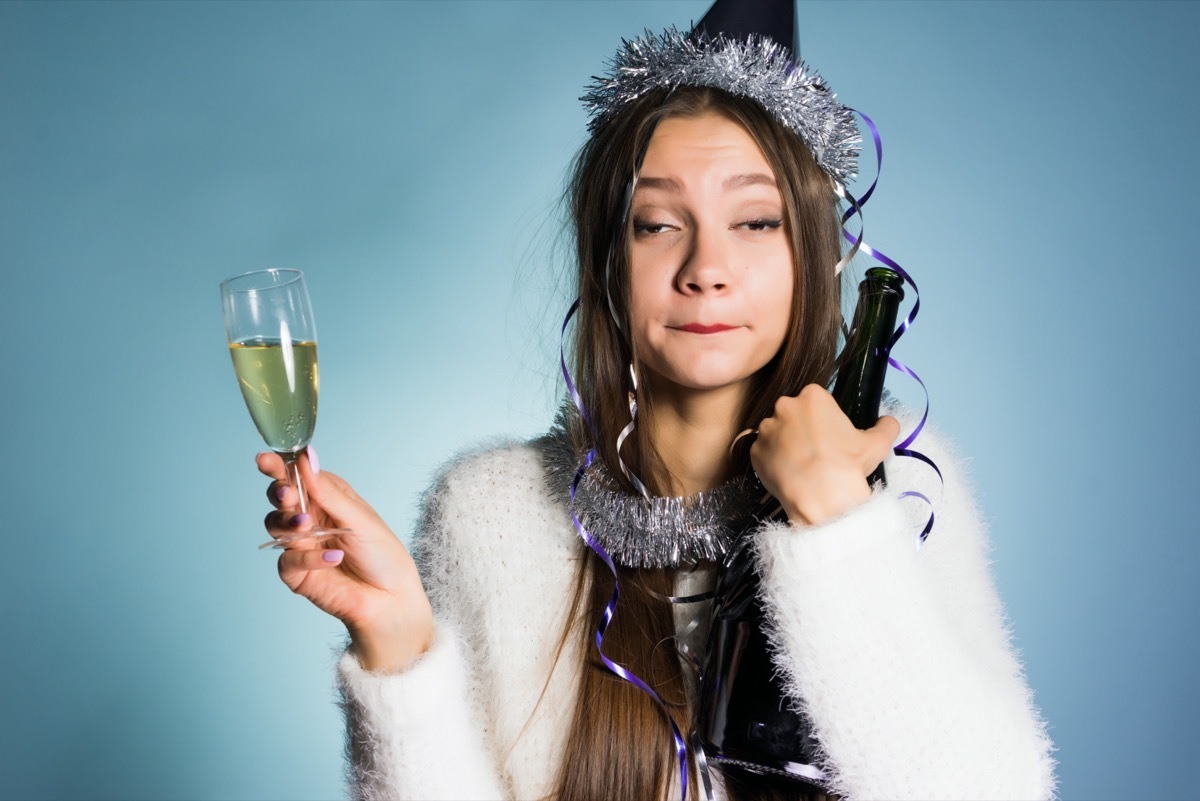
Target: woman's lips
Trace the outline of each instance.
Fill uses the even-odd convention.
[[[733,329],[737,327],[732,325],[717,323],[719,324],[706,325],[695,323],[690,323],[685,325],[676,327],[680,330],[691,333],[702,334],[712,334]]]

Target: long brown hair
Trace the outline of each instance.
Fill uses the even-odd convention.
[[[577,250],[580,305],[572,345],[574,378],[593,426],[577,419],[570,433],[578,454],[593,447],[615,481],[634,491],[617,467],[616,436],[629,420],[630,367],[637,355],[609,311],[608,279],[617,317],[628,320],[628,247],[614,249],[610,276],[606,276],[606,259],[622,218],[626,187],[656,123],[663,118],[719,113],[744,127],[756,141],[774,173],[784,202],[786,228],[795,265],[793,303],[788,331],[779,353],[757,375],[738,427],[752,427],[771,414],[777,397],[796,394],[809,382],[827,386],[834,370],[840,321],[840,285],[832,270],[841,253],[837,205],[829,177],[818,167],[802,141],[753,102],[715,89],[684,87],[670,93],[654,92],[632,103],[592,137],[579,154],[569,192]],[[560,801],[663,798],[678,769],[668,721],[649,697],[599,664],[591,639],[612,592],[613,578],[605,564],[581,544],[584,551],[565,638],[579,636],[585,638],[583,675],[554,797]],[[684,732],[691,724],[682,669],[671,639],[675,632],[670,605],[654,595],[671,595],[671,572],[618,568],[622,598],[605,638],[605,654],[634,672],[657,691]],[[622,451],[626,462],[655,494],[667,494],[674,485],[642,424]],[[639,390],[640,415],[654,414],[644,381]],[[736,473],[750,469],[744,448],[734,468]],[[620,241],[629,242],[628,221]]]

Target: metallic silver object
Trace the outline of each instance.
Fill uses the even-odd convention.
[[[652,91],[687,86],[711,86],[755,101],[801,138],[823,170],[843,186],[856,176],[861,136],[850,109],[838,102],[819,74],[800,60],[793,62],[789,50],[770,39],[752,34],[744,40],[729,40],[723,34],[713,38],[704,32],[683,33],[672,27],[657,36],[648,31],[643,37],[623,41],[605,76],[595,76],[581,100],[591,117],[588,128],[593,133],[606,124],[622,107]]]
[[[576,512],[589,533],[619,565],[635,568],[679,568],[722,559],[736,536],[750,520],[763,491],[760,483],[745,477],[735,478],[710,491],[686,497],[643,497],[619,489],[601,462],[595,461],[581,480],[575,496]],[[571,445],[565,426],[565,416],[561,413],[552,430],[539,441],[549,490],[561,495],[565,507],[569,502],[569,490],[581,461]]]

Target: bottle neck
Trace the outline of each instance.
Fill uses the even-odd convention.
[[[868,271],[866,277],[860,285],[859,297],[850,331],[833,391],[834,398],[856,427],[863,429],[873,426],[878,419],[889,355],[889,345],[895,329],[900,303],[903,297],[902,278],[891,270],[876,268]]]

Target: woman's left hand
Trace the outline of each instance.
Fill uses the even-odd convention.
[[[773,415],[760,422],[758,438],[750,449],[751,463],[764,487],[779,500],[791,521],[816,526],[837,517],[870,497],[871,490],[865,479],[886,457],[900,432],[899,422],[891,416],[882,416],[872,428],[865,430],[856,429],[825,388],[811,383],[795,397],[782,397],[777,400]]]

